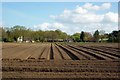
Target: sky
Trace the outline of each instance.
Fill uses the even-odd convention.
[[[83,31],[88,32],[93,32],[96,30],[105,30],[106,33],[109,33],[113,31],[114,30],[118,30],[118,3],[116,2],[77,2],[3,2],[2,5],[2,20],[0,18],[0,25],[2,21],[2,25],[6,27],[12,27],[16,25],[20,25],[35,30],[54,30],[59,29],[69,34],[73,34],[74,33]]]

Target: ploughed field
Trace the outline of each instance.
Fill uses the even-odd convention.
[[[117,43],[82,43],[84,44],[76,43],[3,43],[2,48],[2,77],[5,78],[50,78],[54,79],[55,78],[100,78],[119,78],[120,72],[120,68],[119,70],[120,64],[120,51]]]

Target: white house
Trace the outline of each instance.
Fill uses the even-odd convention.
[[[109,39],[107,38],[102,38],[104,39],[99,39],[100,43],[102,41],[107,41]]]
[[[21,42],[19,43],[23,42],[23,36],[17,38],[17,42]]]

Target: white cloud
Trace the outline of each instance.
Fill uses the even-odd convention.
[[[110,22],[117,23],[118,21],[118,14],[116,13],[110,12],[102,14],[99,14],[95,12],[93,13],[92,11],[88,11],[89,9],[96,10],[100,9],[98,10],[103,9],[108,9],[112,6],[111,5],[110,3],[104,3],[101,5],[100,6],[94,5],[90,3],[86,3],[85,5],[81,6],[81,7],[77,5],[75,9],[73,10],[64,10],[62,14],[56,16],[52,16],[52,18],[59,22],[64,23],[73,23],[77,24],[78,22],[78,24],[82,23],[86,24],[84,23],[99,23],[103,22],[112,23]]]
[[[83,9],[92,10],[101,10],[108,9],[112,6],[111,5],[110,3],[103,3],[102,5],[98,6],[99,5],[94,5],[91,3],[87,3],[81,7],[85,8]]]
[[[91,3],[87,3],[82,7],[88,10],[99,10],[100,8],[100,7],[96,5],[92,5]]]
[[[82,14],[87,13],[87,10],[82,8],[82,7],[77,6],[75,10],[76,13]],[[69,10],[69,12],[70,12],[70,11]]]
[[[117,30],[118,28],[118,24],[115,24],[115,23],[112,25],[108,23],[104,24],[105,23],[97,23],[83,24],[68,24],[62,23],[64,24],[58,23],[54,22],[56,23],[44,23],[37,25],[34,26],[34,29],[37,29],[38,31],[38,29],[46,31],[44,30],[54,30],[59,29],[63,31],[64,32],[69,33],[67,34],[72,34],[78,32],[84,31],[94,33],[94,31],[99,30],[100,31],[101,30],[105,30],[105,32],[109,33],[114,30]]]
[[[40,29],[43,30],[52,30],[59,29],[66,32],[70,34],[74,34],[73,33],[82,31],[93,32],[96,30],[105,30],[106,32],[110,32],[114,30],[117,30],[118,24],[117,26],[118,18],[118,13],[110,12],[98,14],[97,11],[105,10],[106,9],[110,9],[111,5],[110,3],[104,3],[100,5],[94,5],[91,3],[87,3],[82,6],[77,5],[75,8],[76,9],[70,10],[66,9],[59,15],[51,15],[50,17],[56,21],[55,23],[44,23],[36,26]]]
[[[35,25],[34,27],[35,29],[48,30],[49,28],[47,27],[51,25],[48,23],[41,23],[43,24]]]
[[[104,18],[103,22],[108,22],[117,23],[118,21],[118,14],[117,13],[109,12],[104,15]]]
[[[85,15],[77,14],[79,15],[74,15],[72,19],[74,20],[72,20],[74,24],[75,23],[80,23],[78,24],[82,23],[81,24],[94,23],[98,23],[102,21],[103,17],[103,15],[89,14],[91,13],[87,14],[83,14]]]
[[[60,23],[54,22],[56,23],[48,23],[46,22],[41,24],[35,25],[34,24],[34,29],[38,29],[46,31],[44,30],[50,30],[63,29],[64,27],[64,25]]]
[[[71,12],[71,11],[66,9],[62,12],[65,14],[70,14]]]
[[[63,24],[59,23],[53,23],[52,26],[56,28],[63,28],[64,27]]]
[[[110,3],[104,3],[103,5],[102,3],[101,9],[108,9],[112,6],[111,5]]]

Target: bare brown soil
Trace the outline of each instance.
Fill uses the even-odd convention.
[[[3,79],[8,78],[52,78],[70,78],[68,79],[74,78],[78,79],[83,78],[101,78],[118,79],[120,74],[120,68],[119,70],[120,64],[120,51],[117,43],[83,43],[85,44],[71,43],[67,44],[61,43],[3,43],[2,46],[2,75]]]

